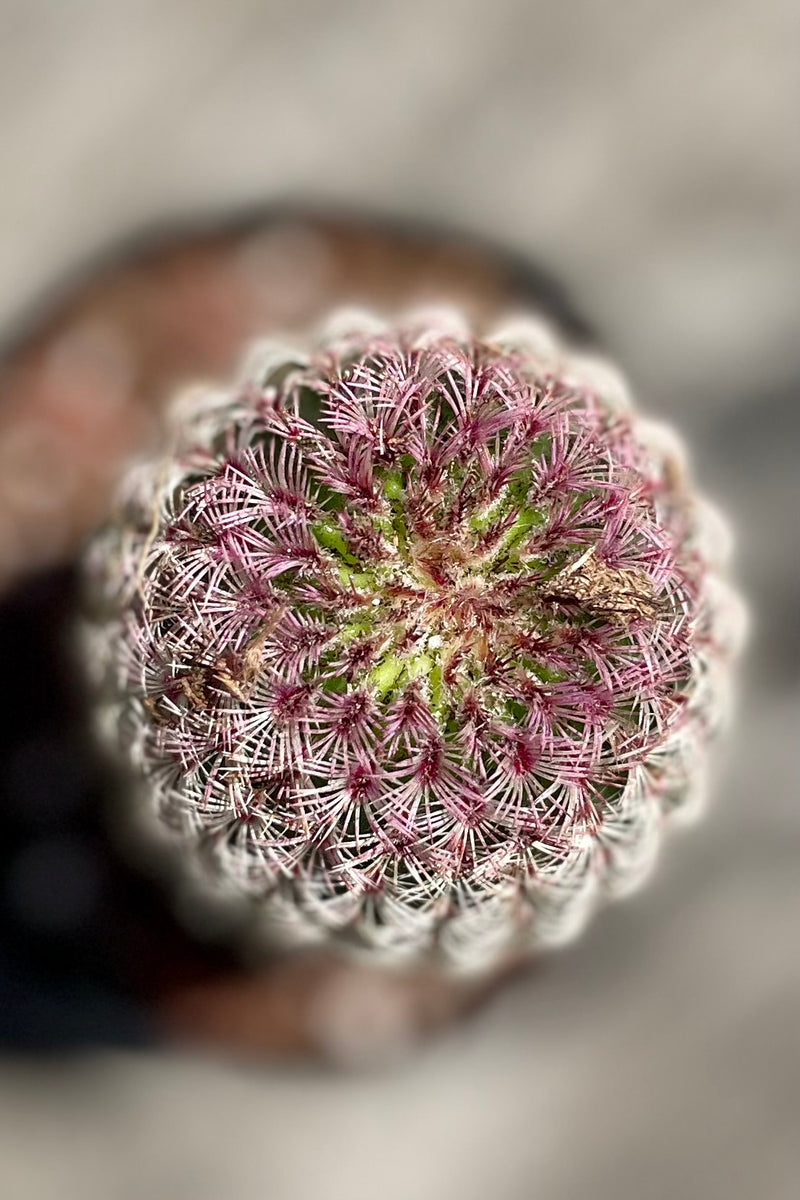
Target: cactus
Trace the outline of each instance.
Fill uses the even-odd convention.
[[[239,381],[225,390],[197,389],[172,405],[170,453],[130,471],[110,527],[94,539],[86,563],[93,605],[87,642],[105,735],[139,783],[135,802],[169,832],[179,860],[207,889],[242,896],[262,931],[289,944],[323,941],[396,961],[424,956],[457,969],[478,969],[576,935],[599,899],[626,893],[648,874],[664,825],[695,808],[707,749],[726,709],[728,667],[741,634],[741,607],[724,578],[724,527],[708,504],[692,492],[678,438],[633,413],[625,383],[612,366],[564,348],[538,320],[521,318],[490,334],[476,334],[455,314],[436,311],[386,325],[368,314],[342,313],[303,351],[265,342],[253,347]]]

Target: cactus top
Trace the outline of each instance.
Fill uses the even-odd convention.
[[[479,961],[515,940],[547,941],[574,926],[596,892],[628,886],[648,862],[661,818],[687,793],[689,759],[709,728],[706,682],[723,657],[697,515],[675,447],[631,414],[618,377],[545,342],[533,323],[484,339],[448,321],[419,319],[392,328],[357,320],[304,353],[259,346],[241,382],[224,392],[196,393],[175,409],[176,450],[134,476],[112,537],[93,556],[110,609],[99,625],[112,680],[115,737],[147,782],[149,797],[205,871],[245,891],[299,936],[333,933],[356,944],[412,951],[438,946],[452,960]]]

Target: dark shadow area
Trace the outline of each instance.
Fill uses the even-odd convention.
[[[138,1045],[152,1039],[150,1002],[169,982],[189,980],[226,962],[206,949],[202,960],[174,921],[164,895],[123,861],[109,836],[105,818],[115,783],[97,758],[88,735],[80,688],[76,687],[69,649],[70,624],[74,617],[76,581],[74,569],[65,567],[27,579],[0,606],[0,660],[3,664],[0,789],[4,831],[0,859],[0,1046],[16,1050],[52,1050],[96,1044]]]

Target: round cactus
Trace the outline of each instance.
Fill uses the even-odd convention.
[[[92,543],[88,568],[94,599],[90,641],[106,734],[141,782],[136,801],[171,832],[182,862],[209,887],[245,895],[262,928],[295,944],[321,939],[391,957],[435,954],[442,963],[470,969],[574,935],[599,898],[625,893],[647,874],[665,821],[695,806],[706,747],[725,707],[727,666],[739,637],[741,608],[723,579],[724,526],[690,488],[680,443],[670,432],[633,414],[623,380],[610,365],[565,350],[536,320],[520,319],[489,335],[476,335],[453,313],[418,314],[392,326],[363,314],[341,313],[306,350],[259,343],[235,386],[183,395],[172,407],[170,453],[130,472],[112,525]]]

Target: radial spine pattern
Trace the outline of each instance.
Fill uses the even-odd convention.
[[[725,704],[727,664],[740,639],[740,606],[722,578],[721,529],[712,509],[690,491],[679,441],[632,413],[624,384],[611,367],[564,351],[535,321],[520,321],[491,336],[477,336],[453,316],[439,313],[387,326],[368,316],[344,315],[305,353],[266,343],[254,348],[241,381],[224,392],[196,391],[173,406],[174,451],[130,473],[113,526],[94,541],[88,564],[95,605],[89,639],[107,735],[143,783],[136,803],[152,808],[199,879],[247,895],[266,928],[294,944],[322,938],[393,957],[430,954],[459,968],[481,968],[510,953],[564,940],[579,930],[598,898],[625,892],[645,877],[666,818],[693,806],[707,746]]]

